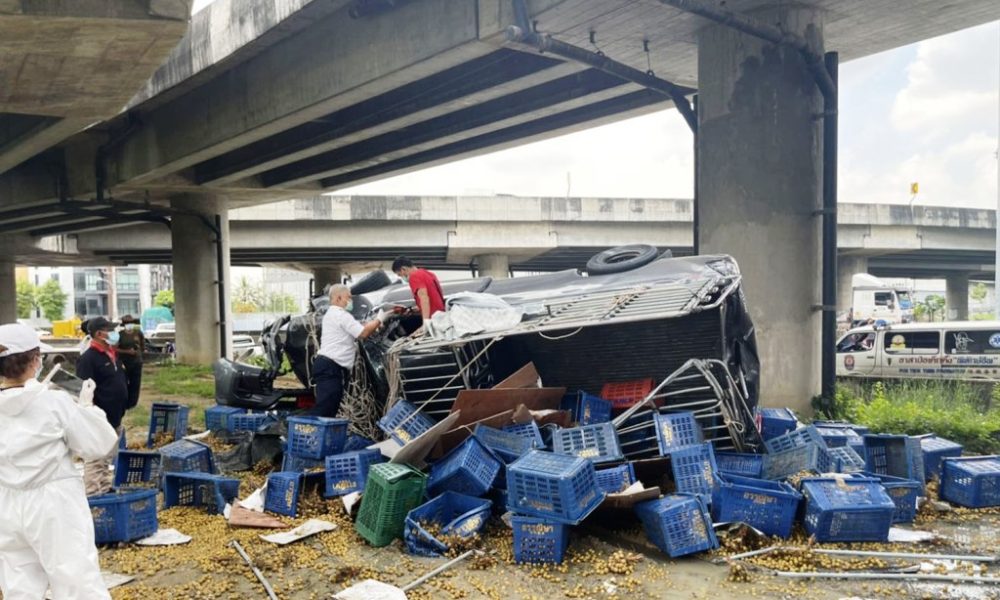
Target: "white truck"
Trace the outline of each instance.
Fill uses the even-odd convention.
[[[859,273],[852,276],[853,299],[851,324],[864,324],[870,319],[881,324],[900,324],[912,322],[914,317],[912,298],[910,291],[903,287],[889,285],[878,278],[864,273]]]

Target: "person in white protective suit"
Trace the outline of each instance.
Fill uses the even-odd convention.
[[[101,576],[92,519],[80,473],[74,466],[71,454],[87,459],[94,459],[107,455],[118,440],[103,411],[92,404],[93,382],[85,382],[78,404],[68,393],[48,389],[48,385],[37,380],[42,364],[40,343],[35,330],[20,324],[0,325],[0,511],[0,587],[4,600],[41,600],[49,588],[55,600],[80,599],[92,600],[111,599]]]

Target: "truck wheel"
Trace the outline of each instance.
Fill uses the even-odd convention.
[[[591,275],[613,274],[628,271],[648,264],[658,257],[659,252],[656,247],[646,244],[633,244],[607,249],[591,257],[587,263],[586,270]]]

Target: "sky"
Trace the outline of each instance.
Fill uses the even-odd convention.
[[[1000,22],[994,22],[841,64],[840,75],[839,201],[844,202],[889,203],[984,208],[998,207],[998,115],[1000,111]],[[691,133],[676,110],[666,110],[600,127],[337,191],[343,194],[455,195],[504,193],[525,196],[654,197],[691,198],[693,187],[693,154]],[[919,182],[919,195],[911,198],[910,183]],[[212,0],[195,0],[196,12]]]

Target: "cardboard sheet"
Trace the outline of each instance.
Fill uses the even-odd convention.
[[[387,455],[383,450],[383,454],[390,458],[390,462],[398,464],[407,464],[418,469],[423,469],[426,465],[426,458],[435,447],[444,433],[453,427],[462,413],[454,412],[416,438],[396,450],[392,456]]]
[[[565,388],[498,389],[494,388],[487,390],[460,390],[451,410],[463,412],[468,423],[477,421],[507,410],[516,410],[521,403],[528,409],[533,411],[559,408],[562,398],[565,394]]]
[[[542,386],[540,377],[533,362],[529,362],[517,371],[496,385],[491,389],[538,388]]]
[[[137,540],[135,544],[145,546],[164,546],[184,544],[190,542],[192,537],[181,533],[175,529],[160,529],[151,536]]]
[[[263,540],[280,545],[286,545],[325,531],[331,531],[337,528],[335,524],[331,522],[318,519],[310,519],[303,524],[290,531],[267,535],[260,535]]]
[[[237,505],[231,507],[227,518],[229,522],[230,526],[271,529],[283,529],[289,526],[274,516],[260,512],[256,512]]]

